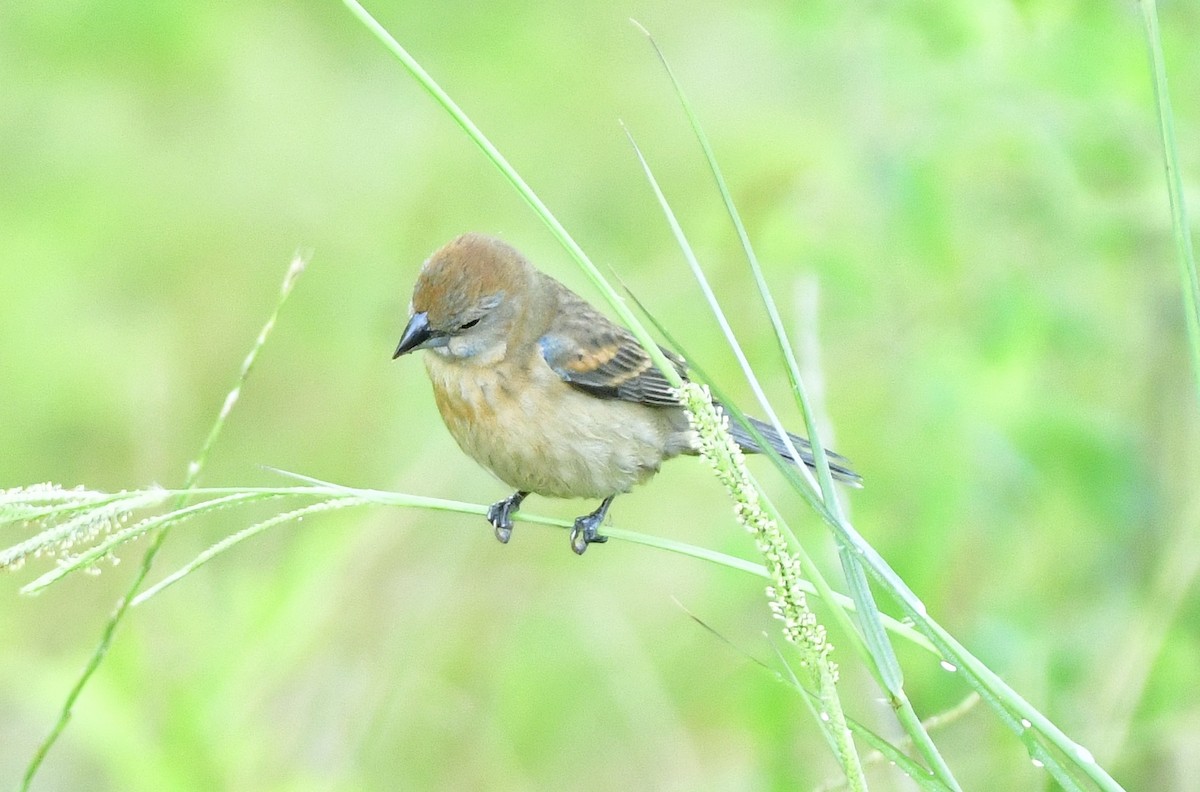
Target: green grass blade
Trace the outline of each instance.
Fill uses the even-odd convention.
[[[1154,93],[1162,142],[1165,174],[1172,218],[1173,234],[1179,263],[1185,312],[1197,395],[1200,396],[1200,280],[1196,265],[1174,126],[1174,116],[1170,96],[1159,28],[1156,0],[1139,0],[1150,58]]]
[[[800,455],[793,445],[788,433],[772,407],[764,391],[730,325],[708,281],[682,228],[670,206],[647,161],[630,132],[626,128],[626,134],[675,238],[724,336],[756,398],[787,449],[794,458],[799,459]],[[801,474],[810,479],[812,474],[806,466],[801,466]],[[813,479],[810,484],[814,490],[818,488]]]
[[[847,716],[846,723],[852,733],[861,738],[877,752],[877,756],[889,761],[907,775],[925,792],[948,792],[949,788],[922,766],[907,756],[902,750],[854,719]],[[797,692],[812,712],[818,697],[813,692],[806,689],[776,645],[772,644],[779,661],[786,672],[786,676],[777,674],[777,678]],[[829,734],[827,729],[822,729],[826,739],[832,741],[833,735]],[[845,784],[837,784],[835,788],[842,788]],[[870,757],[864,760],[864,766],[869,761]]]
[[[1120,789],[1084,748],[1078,746],[954,640],[942,646],[944,654],[969,666],[976,688],[1009,725],[1020,733],[1023,719],[1028,720],[1066,756],[1073,767],[1078,768],[1103,789]],[[791,348],[745,229],[703,130],[660,49],[654,44],[696,133],[747,256],[787,362],[787,367],[815,451],[824,452]],[[1173,182],[1172,207],[1184,276],[1189,328],[1198,385],[1200,389],[1200,288],[1189,238],[1184,230],[1187,226],[1170,113],[1163,71],[1157,67],[1156,81],[1167,157],[1168,178]],[[868,566],[889,592],[904,604],[910,616],[931,631],[950,637],[927,614],[923,604],[887,565],[847,523],[842,525],[846,535],[839,538],[839,547],[851,586],[866,584],[853,570],[863,570],[851,553],[867,556]],[[1069,770],[1038,741],[1028,742],[1032,757],[1046,767],[1065,788],[1073,788],[1076,784]],[[898,712],[916,734],[925,733],[909,705]],[[895,658],[880,629],[869,642]],[[819,459],[818,479],[826,493],[828,473],[826,459]],[[1156,34],[1149,34],[1156,66],[1162,67]],[[835,497],[829,504],[831,517],[837,517],[840,509]],[[1143,12],[1152,15],[1153,0],[1143,3]],[[940,756],[930,752],[930,761],[940,763]],[[1021,717],[1013,719],[1009,710],[1017,710]],[[1156,18],[1146,24],[1157,30]],[[928,748],[935,751],[930,740]]]
[[[740,215],[706,134],[667,58],[651,34],[642,25],[634,23],[647,36],[671,82],[700,146],[743,249],[786,364],[786,368],[805,422],[813,453],[822,499],[834,521],[844,520],[844,514],[834,486],[824,446],[799,372],[799,368],[777,307],[766,281]],[[902,670],[880,624],[879,613],[862,568],[847,548],[839,542],[839,555],[855,601],[863,606],[859,611],[859,618],[870,653],[884,687],[894,696],[902,694],[903,679]],[[771,415],[777,431],[783,430],[776,418]],[[759,397],[766,407],[765,398]]]
[[[142,604],[174,583],[179,581],[222,553],[272,527],[289,522],[300,520],[309,515],[337,509],[363,505],[370,502],[360,498],[345,497],[322,501],[275,515],[228,536],[208,548],[189,563],[139,594],[132,603],[135,606]]]
[[[621,320],[635,336],[667,379],[675,386],[681,385],[681,379],[645,328],[566,229],[516,170],[467,115],[432,77],[382,25],[356,0],[342,0],[349,10],[402,64],[431,97],[437,102],[495,166],[550,230],[608,302]]]
[[[960,789],[950,768],[923,727],[904,690],[901,668],[883,626],[883,615],[878,609],[861,565],[839,531],[834,531],[839,554],[862,631],[861,635],[851,626],[842,624],[847,633],[858,645],[866,647],[860,653],[869,660],[869,667],[891,698],[900,722],[921,751],[941,782],[951,789]],[[677,221],[644,158],[634,142],[634,147],[674,232],[724,329],[728,340],[742,362],[749,378],[754,382],[754,376],[728,325]],[[749,424],[748,429],[758,440],[761,447],[776,460],[798,492],[804,493],[812,488],[805,486],[800,477],[808,474],[807,467],[788,464],[780,458]],[[835,497],[829,500],[811,501],[830,525],[841,527],[849,525],[830,510],[838,504]],[[806,575],[815,580],[823,580],[790,531],[793,548],[800,548],[798,553]],[[772,516],[786,529],[786,522],[776,510]],[[782,437],[787,433],[778,427],[778,419],[770,412]],[[766,505],[770,501],[760,488],[760,497]]]
[[[77,557],[72,564],[54,570],[23,587],[23,593],[33,593],[60,579],[69,572],[95,562],[122,544],[166,524],[173,524],[235,505],[275,498],[351,499],[362,504],[446,511],[482,516],[488,511],[484,505],[385,491],[350,487],[296,473],[270,468],[281,475],[304,482],[304,486],[252,487],[214,487],[170,490],[159,488],[111,493],[77,491],[73,497],[85,504],[59,510],[68,517],[64,522],[93,522],[100,519],[84,510],[105,511],[117,504],[129,511],[147,508],[184,495],[201,500],[146,519],[113,534]],[[607,534],[615,538],[713,563],[766,579],[771,576],[763,565],[735,556],[674,540],[613,527],[605,529]],[[0,558],[15,556],[20,552],[46,554],[46,543],[57,544],[63,540],[64,530],[48,530],[38,534],[50,538],[37,544],[30,539],[0,550]],[[939,657],[938,651],[928,639],[909,625],[894,619],[887,619],[886,625],[889,630]],[[805,591],[842,608],[853,609],[853,602],[844,595],[834,592],[821,580],[817,585],[805,580]],[[572,527],[571,521],[543,517],[525,512],[514,516],[519,521],[564,529]],[[28,501],[19,500],[16,490],[10,492],[9,501],[15,508],[25,509],[40,501],[36,490],[31,490]],[[135,606],[148,598],[149,594],[145,592],[132,601]]]
[[[822,519],[833,528],[837,523],[814,489],[804,485],[796,466],[786,461],[775,451],[732,400],[728,399],[706,374],[703,368],[670,333],[646,309],[638,299],[631,295],[632,299],[672,346],[690,361],[693,378],[706,384],[732,418],[742,424],[798,492]],[[831,612],[856,654],[869,661],[870,655],[862,636],[847,613],[857,608],[853,599],[834,593],[821,572],[788,526],[786,521],[760,486],[759,488],[763,505],[789,536],[806,575],[816,585],[821,599],[835,606]],[[894,620],[880,614],[885,624]]]
[[[157,532],[143,556],[141,564],[125,593],[118,601],[103,630],[99,640],[83,670],[67,695],[55,723],[28,763],[19,788],[23,792],[27,792],[46,757],[69,722],[75,703],[108,652],[118,626],[123,619],[133,598],[141,587],[152,568],[153,563],[169,532],[169,528],[165,527]],[[186,501],[186,492],[193,488],[201,473],[208,455],[224,427],[226,419],[237,402],[244,384],[259,352],[274,326],[280,311],[306,264],[305,258],[296,255],[291,262],[273,310],[244,360],[233,388],[227,396],[196,458],[189,464],[184,480],[183,493],[177,496],[176,509]]]
[[[799,367],[778,310],[740,215],[706,134],[667,58],[651,34],[642,25],[634,23],[648,38],[671,81],[677,96],[697,138],[745,254],[784,359],[791,384],[801,410],[813,451],[817,479],[823,500],[834,520],[844,520],[844,514],[834,486],[823,442],[799,372]],[[839,557],[855,602],[863,607],[857,611],[865,642],[881,683],[892,697],[905,701],[902,670],[881,623],[881,616],[861,566],[845,544],[838,542]],[[927,751],[932,761],[941,763],[948,774],[949,770],[926,737]],[[911,713],[910,722],[915,721],[915,713]]]
[[[698,141],[743,249],[786,364],[786,369],[803,416],[809,438],[812,445],[815,468],[822,498],[834,520],[843,521],[844,514],[834,486],[824,445],[799,372],[799,367],[778,310],[740,215],[706,134],[667,58],[651,34],[640,24],[634,23],[648,38],[667,74]],[[861,567],[845,545],[839,545],[839,555],[855,600],[865,606],[859,612],[864,635],[884,687],[893,695],[900,694],[903,684],[902,670],[880,624],[877,607]],[[777,431],[782,429],[772,415]]]
[[[707,136],[668,60],[655,39],[644,26],[634,20],[635,25],[648,39],[671,82],[700,146],[747,259],[786,365],[785,367],[802,412],[808,438],[812,441],[815,467],[823,499],[827,501],[833,514],[840,515],[841,511],[824,447],[820,441],[819,432],[806,395],[792,347],[788,341],[780,313],[770,291],[742,220]]]
[[[801,457],[771,406],[706,278],[682,229],[654,176],[648,163],[628,130],[627,135],[676,239],[708,303],[756,396],[791,455],[797,459]],[[860,762],[851,734],[846,725],[831,666],[821,660],[816,666],[824,709],[821,714],[822,728],[829,731],[837,757],[853,787],[865,789]],[[800,544],[775,511],[770,517],[789,539],[793,553]],[[766,500],[765,494],[757,483],[749,478],[761,504]],[[800,465],[801,472],[811,476],[804,465]],[[874,611],[874,604],[872,600],[868,606]],[[864,604],[856,599],[856,603],[862,608]]]

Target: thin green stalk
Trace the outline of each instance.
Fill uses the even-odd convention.
[[[1071,739],[970,652],[928,614],[926,607],[887,563],[850,525],[844,525],[845,539],[863,558],[866,568],[893,597],[909,619],[932,641],[952,667],[946,670],[961,674],[963,678],[999,716],[1002,722],[1024,742],[1032,758],[1040,763],[1067,789],[1072,783],[1067,770],[1039,739],[1044,737],[1076,767],[1082,771],[1101,789],[1113,792],[1123,789],[1095,760],[1091,752]]]
[[[837,498],[829,499],[831,480],[817,426],[810,409],[797,364],[773,300],[736,207],[698,120],[663,54],[651,36],[651,41],[670,77],[703,149],[718,187],[745,251],[785,357],[788,372],[812,442],[825,503],[818,510],[834,527],[843,564],[852,587],[866,585],[862,567],[855,555],[868,557],[868,568],[932,638],[934,632],[950,635],[927,616],[924,606],[887,565],[841,517]],[[966,667],[977,691],[1016,732],[1027,732],[1021,720],[1027,720],[1040,731],[1079,768],[1103,789],[1120,789],[1108,774],[1094,762],[1089,752],[1069,739],[1048,720],[1030,706],[963,647],[952,640],[940,645],[945,655],[959,661]],[[1027,741],[1032,757],[1040,762],[1068,789],[1072,782],[1067,769],[1037,741]],[[1190,309],[1200,303],[1200,296],[1189,238],[1180,243],[1186,250]],[[904,696],[897,714],[914,736],[927,734]],[[868,641],[894,662],[894,653],[877,627],[874,639]],[[945,766],[930,739],[923,747],[934,766]],[[784,461],[776,459],[776,465],[794,480],[793,485],[799,489],[802,484]],[[1195,310],[1189,310],[1189,327],[1193,332],[1197,326]],[[1164,136],[1169,132],[1172,147],[1174,140],[1168,112]],[[1177,211],[1178,225],[1186,225],[1184,212]],[[1169,166],[1168,170],[1178,182],[1178,168]],[[1173,205],[1182,210],[1182,192]],[[1192,332],[1193,350],[1195,354],[1197,333]],[[1012,717],[1009,708],[1018,712],[1021,717]]]
[[[858,754],[837,691],[837,667],[831,657],[833,648],[827,639],[825,630],[808,607],[805,592],[800,588],[801,567],[779,525],[763,507],[760,490],[749,474],[741,451],[727,430],[727,418],[713,402],[711,394],[704,386],[689,382],[680,391],[680,398],[687,410],[689,420],[699,439],[699,451],[733,500],[736,518],[752,535],[773,579],[767,591],[772,611],[783,623],[783,634],[795,648],[821,703],[818,717],[852,790],[866,790],[866,784]]]
[[[298,521],[309,515],[326,511],[363,505],[370,501],[347,497],[333,500],[325,500],[289,511],[280,513],[232,534],[206,549],[193,560],[159,582],[144,591],[134,600],[133,605],[138,605],[174,583],[182,579],[226,550],[243,541],[257,535],[274,526],[293,521]]]
[[[697,138],[745,254],[784,359],[787,372],[810,439],[822,500],[835,521],[844,522],[845,514],[833,483],[824,444],[801,377],[798,364],[779,312],[740,215],[706,134],[661,48],[644,27],[638,26],[650,41],[672,83],[677,96]],[[844,543],[838,542],[839,558],[855,601],[861,605],[858,611],[864,638],[878,679],[902,709],[908,697],[903,692],[903,672],[880,624],[878,609],[862,568]],[[932,763],[942,765],[947,774],[949,770],[927,736],[922,742]],[[913,712],[908,721],[918,723]]]
[[[863,727],[857,726],[854,733],[861,734],[867,742],[877,749],[875,753],[869,754],[863,758],[864,766],[872,766],[886,761],[897,764],[924,789],[948,790],[943,784],[901,752],[900,747],[887,742]],[[923,720],[923,727],[928,731],[943,727],[960,719],[973,709],[980,701],[980,697],[972,691],[957,705],[928,717]],[[844,784],[839,781],[832,780],[817,787],[815,792],[829,792],[844,788]],[[913,770],[919,770],[920,774],[915,774]]]
[[[1172,109],[1155,0],[1143,0],[1139,3],[1150,59],[1152,82],[1162,142],[1165,177],[1171,210],[1173,234],[1180,271],[1184,309],[1197,396],[1200,397],[1200,283],[1193,249],[1191,228],[1182,177]],[[1163,571],[1183,566],[1182,574],[1159,574],[1158,581],[1172,580],[1172,585],[1154,585],[1155,590],[1169,590],[1175,594],[1156,600],[1155,617],[1142,627],[1145,640],[1140,644],[1145,668],[1157,654],[1168,627],[1176,618],[1185,600],[1184,594],[1193,584],[1198,567],[1178,560],[1187,558],[1187,551],[1171,553],[1171,546],[1189,547],[1193,544],[1195,531],[1181,525],[1167,548],[1167,556],[1173,563],[1164,564]],[[1139,691],[1130,701],[1128,712],[1133,713],[1133,703],[1141,696]],[[1122,723],[1119,731],[1124,731],[1126,724]]]
[[[68,694],[54,726],[36,750],[25,770],[20,787],[21,792],[27,792],[41,765],[70,720],[75,703],[106,656],[116,631],[136,594],[148,575],[169,531],[168,527],[163,527],[155,535],[143,556],[140,566],[126,591],[117,602],[103,630],[99,641],[83,670]],[[187,499],[187,491],[192,489],[202,471],[208,456],[238,398],[259,351],[273,328],[281,308],[306,264],[304,257],[296,256],[291,263],[284,279],[275,307],[244,360],[234,387],[229,393],[197,456],[188,466],[181,493],[177,496],[175,509],[182,507]]]
[[[776,643],[772,641],[771,646],[778,661],[778,666],[772,666],[758,659],[676,601],[677,605],[700,626],[745,659],[799,695],[821,727],[822,734],[832,746],[833,735],[824,727],[825,723],[816,708],[817,696],[805,687]],[[863,759],[863,765],[886,760],[893,763],[909,776],[923,790],[930,792],[947,792],[948,788],[935,778],[923,767],[903,753],[900,749],[854,719],[847,716],[846,723],[852,733],[877,750]],[[925,724],[930,728],[956,720],[974,704],[978,702],[978,696],[972,695],[955,707],[928,718]],[[845,778],[823,785],[819,789],[833,788],[841,789],[846,787]]]
[[[68,574],[86,568],[114,550],[123,541],[129,541],[168,522],[174,524],[193,516],[200,516],[238,504],[285,498],[317,498],[321,503],[288,512],[290,519],[324,508],[367,504],[446,511],[484,516],[488,507],[483,505],[393,492],[349,487],[278,469],[278,473],[306,482],[305,486],[247,487],[213,487],[169,490],[160,488],[111,494],[87,491],[68,491],[79,505],[63,507],[61,513],[70,516],[67,522],[90,516],[83,508],[106,510],[116,507],[125,512],[152,507],[184,495],[199,501],[150,518],[109,535],[107,539],[21,588],[21,594],[34,595]],[[762,564],[671,539],[610,527],[605,532],[611,537],[721,565],[770,580],[770,572]],[[851,598],[831,590],[813,565],[817,583],[801,581],[804,591],[840,608],[853,609]],[[187,566],[189,571],[260,531],[245,529],[215,544]],[[888,617],[886,628],[930,653],[941,657],[931,642],[909,625]],[[20,510],[42,498],[37,488],[17,488],[3,493],[9,504]],[[523,512],[515,516],[518,521],[567,529],[574,523]],[[174,573],[136,596],[130,606],[138,606],[183,576]],[[16,548],[30,554],[45,553],[45,547],[24,542],[0,551],[0,558]],[[769,513],[775,513],[769,502],[763,501]],[[56,543],[61,540],[56,531],[50,541]],[[287,521],[279,519],[268,527]],[[28,492],[29,501],[20,500]]]
[[[471,514],[485,515],[488,507],[483,505],[382,491],[353,488],[326,482],[302,475],[279,471],[287,475],[310,482],[317,486],[306,488],[253,488],[256,493],[273,495],[301,494],[328,497],[336,493],[359,503],[411,507]],[[610,526],[604,531],[609,537],[709,562],[768,579],[772,576],[765,566],[738,557],[679,541]],[[854,611],[855,605],[852,599],[833,590],[825,580],[816,565],[800,548],[800,559],[808,578],[801,583],[807,593],[818,597],[836,610]],[[931,653],[941,657],[929,640],[906,623],[884,615],[884,622],[887,629]],[[521,511],[513,517],[518,521],[567,529],[574,525],[571,521],[544,517]],[[180,578],[174,574],[140,594],[132,604],[137,606]],[[247,491],[216,488],[195,492],[207,495]],[[763,503],[769,514],[779,517],[770,501],[764,499]],[[239,541],[248,537],[239,535]]]
[[[694,110],[664,53],[652,35],[636,21],[636,26],[647,36],[667,74],[698,141],[746,257],[785,362],[785,366],[811,442],[816,472],[822,498],[835,521],[845,521],[845,514],[835,489],[824,445],[799,370],[799,366],[778,309],[716,156]],[[859,611],[865,639],[883,685],[893,696],[902,694],[903,679],[901,668],[891,647],[887,642],[877,619],[864,617],[878,612],[861,566],[844,545],[839,543],[839,554],[848,582],[856,592],[855,601],[869,602],[871,607]],[[783,430],[771,414],[777,431]],[[760,395],[760,399],[766,409],[765,397]]]
[[[1162,140],[1165,173],[1172,217],[1173,233],[1179,265],[1193,371],[1198,396],[1200,396],[1200,283],[1192,243],[1191,230],[1183,186],[1171,103],[1155,0],[1142,0],[1139,4],[1150,57],[1154,94]]]
[[[771,406],[728,322],[680,226],[648,164],[630,133],[625,131],[662,208],[669,224],[709,304],[762,406],[791,455],[797,460],[801,457]],[[853,788],[865,787],[860,761],[844,717],[836,688],[836,674],[822,654],[822,660],[813,662],[820,697],[825,706],[824,717],[831,721],[828,725],[837,756]],[[778,546],[764,547],[764,555],[769,559],[789,556],[799,544],[791,534],[789,547],[785,540]],[[688,406],[689,413],[700,433],[703,448],[706,440],[697,409],[714,410],[711,401],[704,406],[701,399],[694,399]],[[735,458],[728,463],[739,469],[743,486],[754,492],[756,501],[764,497],[762,490]],[[709,431],[725,435],[725,442],[732,443],[724,429],[710,426]],[[732,485],[727,485],[736,498],[747,494]],[[717,459],[714,463],[719,470],[726,464]],[[862,602],[856,598],[855,602],[862,608]],[[779,525],[778,520],[770,520],[775,525]],[[745,513],[738,511],[740,519]],[[875,608],[872,600],[869,607]]]
[[[682,380],[649,333],[566,229],[501,153],[465,113],[427,72],[388,31],[379,24],[364,7],[355,0],[342,0],[349,10],[401,63],[434,100],[442,107],[510,183],[573,258],[643,347],[669,382],[676,387],[682,385]]]
[[[954,790],[960,789],[954,775],[923,726],[903,688],[902,671],[882,624],[882,618],[861,565],[844,542],[837,540],[838,551],[862,631],[867,658],[875,676],[888,693],[901,723],[941,782]],[[749,383],[791,455],[796,459],[800,457],[770,404],[739,343],[681,227],[639,147],[627,131],[630,141],[681,249]],[[827,489],[822,490],[822,502],[834,523],[844,524],[846,520],[833,486],[823,448]],[[802,398],[802,407],[811,421],[807,400]],[[814,449],[821,444],[818,436],[810,439]],[[799,474],[809,476],[807,468],[800,465]],[[761,448],[769,449],[770,445],[760,439]],[[780,336],[780,344],[787,345],[786,336]],[[746,425],[752,434],[758,435],[752,426]],[[792,547],[799,544],[793,535]]]
[[[817,424],[811,412],[792,347],[788,342],[781,316],[767,283],[742,221],[708,138],[664,53],[648,30],[637,21],[632,22],[647,37],[668,76],[702,150],[745,254],[785,361],[788,375],[802,411],[808,437],[811,443],[820,491],[835,518],[842,517],[842,509],[837,497],[824,446],[820,441]]]
[[[647,161],[630,132],[625,128],[626,135],[641,165],[649,183],[663,211],[669,226],[708,304],[758,401],[781,440],[793,458],[799,459],[800,455],[793,445],[788,433],[775,412],[733,331],[685,235]],[[829,507],[832,511],[838,509],[835,494]],[[812,477],[807,467],[802,465],[801,472],[805,477]]]

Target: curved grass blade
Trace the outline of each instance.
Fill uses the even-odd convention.
[[[447,113],[498,169],[572,257],[637,339],[670,383],[678,388],[682,380],[645,328],[566,229],[495,146],[432,77],[382,25],[356,0],[342,0],[348,9],[401,63],[408,72]]]
[[[1031,757],[1042,764],[1066,789],[1076,788],[1077,784],[1070,772],[1022,723],[1029,722],[1082,772],[1102,789],[1111,790],[1121,788],[1094,760],[1090,753],[1070,739],[1009,687],[930,618],[923,604],[886,563],[847,522],[832,519],[833,513],[822,508],[817,511],[832,524],[839,542],[839,554],[843,553],[861,570],[855,556],[863,556],[868,570],[908,613],[909,617],[937,644],[947,659],[966,672],[964,677],[1010,728],[1020,736],[1030,750]],[[823,450],[790,346],[786,341],[779,315],[714,155],[694,113],[663,54],[651,36],[651,41],[671,79],[700,142],[747,255],[788,364],[787,368],[814,447]],[[1190,238],[1187,242],[1188,280],[1192,285],[1189,305],[1200,305],[1200,289],[1197,285],[1194,262],[1190,257]],[[799,490],[802,485],[787,463],[771,454],[777,466],[793,480],[793,486]],[[906,715],[911,724],[919,724],[913,712]],[[820,464],[818,480],[825,486]],[[1191,312],[1189,322],[1195,321],[1196,312]],[[948,640],[937,642],[935,634]],[[1197,375],[1200,384],[1200,366],[1198,362]],[[1200,352],[1193,355],[1200,362]],[[1199,347],[1193,343],[1194,354]]]
[[[845,521],[845,516],[833,482],[826,452],[799,372],[799,368],[779,312],[710,143],[667,58],[651,34],[635,20],[635,25],[647,36],[671,82],[699,143],[744,251],[777,340],[777,345],[785,359],[786,369],[803,416],[810,441],[822,500],[834,521]],[[838,543],[839,554],[854,600],[864,606],[859,611],[859,620],[881,683],[893,697],[902,695],[903,681],[902,670],[877,617],[878,610],[864,572],[844,544]],[[685,253],[737,357],[777,432],[785,439],[788,435],[769,405],[712,293],[689,248]],[[638,155],[652,182],[653,177],[639,150]],[[668,211],[660,189],[655,184],[655,191],[664,207]],[[681,245],[687,247],[680,230],[677,237]],[[678,223],[671,217],[672,230],[678,229]],[[789,450],[796,459],[796,454],[788,442]],[[807,474],[807,467],[800,472]]]
[[[169,532],[169,527],[164,527],[157,532],[143,556],[140,566],[126,591],[118,601],[103,630],[99,641],[80,675],[68,693],[55,723],[28,763],[19,787],[22,792],[27,792],[44,760],[70,720],[75,703],[106,655],[118,626],[123,619],[131,601],[144,582]],[[227,396],[197,456],[188,466],[183,485],[184,492],[193,488],[202,471],[208,455],[224,427],[225,421],[238,399],[259,352],[274,326],[280,311],[307,263],[305,256],[296,255],[293,259],[285,275],[277,301],[267,321],[256,338],[240,369],[234,386]],[[187,495],[177,496],[176,507],[184,505]]]
[[[1200,281],[1195,260],[1174,124],[1174,114],[1170,97],[1159,29],[1156,0],[1139,0],[1151,66],[1151,75],[1163,150],[1163,160],[1172,220],[1173,233],[1179,265],[1188,335],[1197,393],[1200,397]]]

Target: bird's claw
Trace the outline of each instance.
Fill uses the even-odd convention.
[[[604,499],[600,505],[594,512],[576,519],[570,537],[572,550],[578,555],[582,555],[586,550],[589,544],[607,542],[608,537],[598,534],[598,529],[605,519],[608,509],[615,495],[612,495]]]
[[[594,513],[576,519],[570,535],[571,549],[578,555],[582,555],[586,550],[589,544],[596,543],[604,543],[608,541],[608,537],[598,534],[598,527],[605,516],[601,513]]]
[[[512,514],[517,511],[521,503],[528,493],[519,491],[510,496],[489,506],[486,517],[489,523],[493,526],[496,538],[502,543],[507,544],[511,538],[513,526]]]

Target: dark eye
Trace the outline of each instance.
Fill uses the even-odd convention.
[[[460,330],[466,330],[476,326],[481,319],[477,318],[467,322],[460,326]]]

